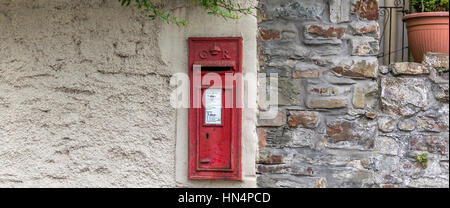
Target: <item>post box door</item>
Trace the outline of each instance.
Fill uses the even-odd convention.
[[[200,114],[201,113],[199,141],[199,162],[198,166],[200,170],[207,170],[230,171],[232,170],[231,151],[232,147],[232,133],[231,129],[232,113],[231,108],[225,108],[225,99],[232,99],[230,90],[227,90],[223,88],[202,88],[202,96],[208,101],[203,104]]]

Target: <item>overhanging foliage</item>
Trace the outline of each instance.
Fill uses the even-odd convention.
[[[226,20],[227,19],[239,19],[241,15],[252,15],[252,8],[242,8],[241,4],[235,3],[231,0],[190,0],[191,4],[204,8],[208,14],[222,17]],[[180,26],[181,25],[185,26],[189,23],[185,20],[172,15],[169,11],[163,9],[161,5],[162,5],[161,0],[119,0],[123,6],[129,6],[132,4],[138,8],[144,10],[149,18],[154,19],[159,18],[167,23],[174,23]]]

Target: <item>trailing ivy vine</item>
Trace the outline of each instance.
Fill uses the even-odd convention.
[[[239,19],[241,15],[252,15],[252,8],[243,8],[240,3],[235,3],[231,0],[190,0],[191,4],[204,8],[208,14],[216,16],[223,17],[225,20],[230,19]],[[154,20],[158,18],[169,24],[173,23],[179,26],[184,26],[188,24],[188,22],[173,15],[168,11],[163,9],[162,6],[161,0],[118,0],[122,6],[128,6],[132,5],[138,7],[136,8],[142,9],[146,12],[146,16]]]

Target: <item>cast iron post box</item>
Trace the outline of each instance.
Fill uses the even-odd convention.
[[[242,38],[238,37],[232,38],[189,38],[189,66],[190,88],[189,129],[189,179],[196,180],[241,180],[242,176],[241,163],[241,144],[242,98],[241,94],[242,84]]]

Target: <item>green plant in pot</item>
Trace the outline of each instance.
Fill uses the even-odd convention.
[[[422,62],[423,56],[426,52],[449,53],[449,0],[412,0],[410,1],[412,13],[404,16],[403,20],[406,22],[410,49],[416,62]]]

